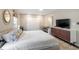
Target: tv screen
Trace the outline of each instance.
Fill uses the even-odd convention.
[[[66,28],[70,28],[70,19],[59,19],[57,20],[56,21],[56,26],[59,27]]]

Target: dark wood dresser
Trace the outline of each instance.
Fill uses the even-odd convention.
[[[65,30],[58,28],[51,28],[51,34],[56,37],[59,38],[68,42],[70,42],[70,31]]]

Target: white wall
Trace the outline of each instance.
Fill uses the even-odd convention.
[[[21,14],[20,17],[20,22],[21,26],[23,26],[25,30],[30,30],[41,29],[43,27],[52,27],[52,22],[53,24],[52,17],[51,15],[31,15]]]
[[[79,30],[79,25],[76,23],[79,22],[79,10],[78,9],[76,10],[72,10],[66,9],[68,10],[58,10],[54,11],[51,15],[53,16],[53,26],[56,26],[56,20],[58,19],[62,19],[69,18],[71,22],[70,26],[71,25],[70,27],[72,27],[69,29],[74,30],[75,29]],[[77,33],[78,34],[76,31],[72,31],[71,34],[73,37],[70,39],[77,42],[78,44],[79,42],[79,40],[78,35],[76,36]]]
[[[40,15],[29,15],[21,14],[20,17],[20,23],[22,27],[23,25],[24,30],[36,30],[41,29],[43,17]]]
[[[42,17],[41,25],[45,27],[51,26],[56,26],[56,19],[60,19],[69,18],[71,21],[71,26],[69,26],[73,29],[78,29],[79,27],[79,25],[75,24],[78,22],[79,22],[79,10],[69,9],[65,10],[67,9],[60,10],[62,9],[58,10],[53,11],[51,14],[50,14],[43,16]],[[27,28],[26,23],[27,25],[27,21],[26,18],[27,20],[27,15],[20,15],[20,20],[21,18],[20,23],[21,21],[21,26],[23,26],[25,30],[26,28],[27,30],[26,26]],[[32,26],[31,24],[31,28],[34,26],[34,27],[38,27],[36,26],[33,25],[33,26]],[[37,16],[33,15],[31,15],[35,17]],[[39,16],[38,18],[40,18]],[[31,23],[32,23],[32,22],[31,21]],[[33,23],[34,23],[34,22],[33,21]],[[52,25],[52,24],[53,24],[54,25]],[[29,26],[30,26],[30,25],[29,24]]]
[[[13,28],[12,27],[12,12],[13,11],[9,10],[11,14],[11,19],[10,23],[6,24],[4,21],[3,16],[3,11],[5,10],[0,10],[0,32],[6,30]]]
[[[41,17],[34,15],[27,15],[27,26],[26,24],[27,30],[36,30],[40,29],[41,25],[40,27],[41,18],[40,20]]]
[[[53,25],[56,26],[56,19],[60,19],[69,18],[71,21],[71,27],[70,25],[71,29],[78,29],[79,27],[79,25],[78,25],[75,23],[79,22],[79,10],[55,10],[57,11],[53,12],[53,19],[54,17],[53,23],[54,21]]]
[[[49,15],[44,15],[43,24],[44,27],[52,27],[53,25],[53,16],[48,14]]]
[[[13,29],[14,26],[13,21],[13,12],[14,11],[10,10],[9,11],[11,15],[11,18],[10,23],[5,24],[7,23],[4,22],[3,15],[3,10],[4,12],[3,8],[1,11],[0,9],[0,32],[9,30]],[[20,18],[18,13],[17,18],[18,21],[17,24],[20,24],[19,19]]]
[[[20,27],[21,25],[24,29],[24,30],[28,29],[26,28],[27,22],[27,15],[25,15],[21,14],[20,17]]]

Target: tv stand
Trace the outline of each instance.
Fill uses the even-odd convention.
[[[51,34],[56,37],[68,42],[72,43],[76,42],[76,33],[74,32],[77,32],[70,29],[62,28],[58,27],[54,27],[52,28],[51,29]]]

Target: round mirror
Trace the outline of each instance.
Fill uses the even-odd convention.
[[[3,15],[4,20],[7,24],[8,22],[9,24],[11,17],[9,10],[4,10]]]

